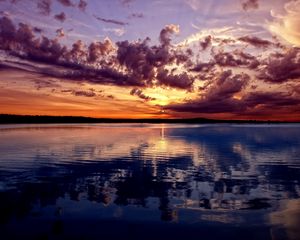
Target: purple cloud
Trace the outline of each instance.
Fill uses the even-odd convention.
[[[61,12],[61,13],[54,16],[55,19],[61,22],[64,22],[66,20],[66,16],[64,12]]]
[[[242,1],[242,6],[243,10],[247,11],[253,9],[254,9],[254,10],[259,8],[259,1],[257,0],[247,0],[243,2]]]
[[[98,20],[106,23],[118,25],[123,26],[128,25],[128,23],[117,20],[111,19],[102,18],[94,15],[94,17]]]

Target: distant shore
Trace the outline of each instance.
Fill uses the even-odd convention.
[[[173,124],[180,123],[194,124],[201,123],[236,123],[240,124],[247,123],[247,124],[251,123],[256,124],[261,123],[266,124],[270,123],[274,124],[279,123],[300,123],[299,121],[272,121],[264,120],[266,121],[254,120],[223,120],[200,118],[178,119],[130,119],[126,118],[122,119],[104,118],[97,118],[74,116],[55,116],[33,115],[20,115],[0,114],[0,124],[43,124],[64,123],[68,124],[68,123],[72,124],[77,123],[159,123],[175,123]]]

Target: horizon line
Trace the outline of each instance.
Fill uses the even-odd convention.
[[[199,117],[191,118],[105,118],[99,117],[79,116],[57,115],[30,115],[14,114],[10,114],[0,113],[0,124],[6,124],[13,123],[11,124],[20,123],[105,123],[114,123],[112,122],[119,123],[125,122],[134,123],[165,123],[163,122],[172,123],[300,123],[300,120],[274,120],[268,119],[264,120],[258,119],[220,119]]]

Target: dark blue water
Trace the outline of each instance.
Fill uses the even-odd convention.
[[[0,125],[0,239],[6,239],[199,239],[300,239],[300,125],[295,124],[275,125],[175,125],[127,124],[65,125]]]

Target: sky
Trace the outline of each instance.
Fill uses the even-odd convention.
[[[146,0],[0,0],[0,113],[12,114],[82,116],[112,118],[192,118],[199,117],[219,119],[246,119],[294,121],[300,120],[300,0]]]

